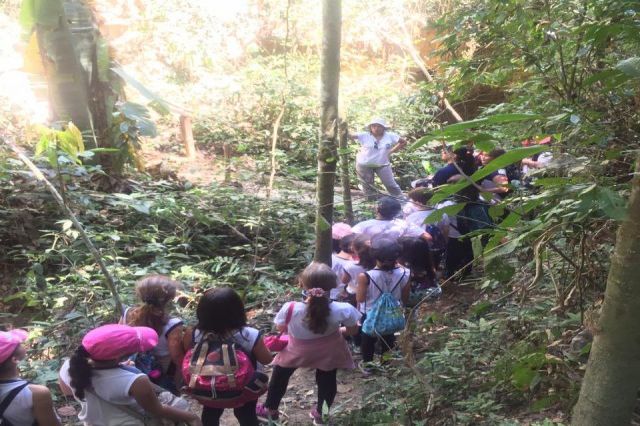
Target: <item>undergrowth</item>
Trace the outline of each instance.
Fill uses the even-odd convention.
[[[271,202],[239,191],[235,188],[215,185],[205,188],[193,188],[178,182],[156,180],[140,174],[128,182],[127,193],[108,194],[91,190],[91,175],[82,176],[81,169],[73,168],[81,176],[67,177],[66,199],[100,252],[117,282],[117,288],[125,304],[135,304],[133,285],[137,279],[152,273],[167,274],[185,284],[177,311],[188,322],[193,315],[195,297],[205,289],[216,286],[232,286],[245,298],[248,308],[266,307],[285,292],[292,290],[294,274],[310,260],[312,246],[304,242],[312,241],[313,209],[282,192],[277,201]],[[111,295],[103,286],[103,276],[72,224],[60,211],[50,195],[26,172],[18,161],[4,161],[0,178],[0,224],[0,281],[2,313],[1,322],[21,326],[29,324],[33,339],[29,364],[30,378],[39,384],[55,380],[60,359],[70,353],[82,332],[103,322],[117,320]]]

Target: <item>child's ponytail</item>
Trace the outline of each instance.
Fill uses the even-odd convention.
[[[309,329],[316,334],[322,334],[327,330],[328,324],[328,318],[330,314],[330,302],[329,297],[331,289],[335,288],[337,277],[335,273],[329,266],[317,262],[313,262],[302,272],[299,278],[303,288],[306,290],[308,297],[308,306],[305,321]]]
[[[150,275],[137,282],[136,287],[136,292],[138,297],[143,303],[137,307],[131,309],[126,322],[129,325],[150,327],[160,334],[162,329],[169,319],[166,310],[166,305],[175,298],[177,290],[181,287],[180,283],[162,275]]]
[[[89,354],[83,346],[79,346],[75,352],[71,357],[69,363],[69,375],[71,378],[70,384],[75,391],[75,396],[82,400],[85,398],[85,389],[91,386],[92,369],[89,363]]]

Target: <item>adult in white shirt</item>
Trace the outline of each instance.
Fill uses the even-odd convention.
[[[351,138],[360,144],[360,149],[356,158],[356,170],[363,190],[368,199],[375,199],[376,193],[374,185],[375,174],[379,177],[388,192],[394,196],[402,196],[402,190],[396,182],[392,170],[390,162],[390,155],[406,146],[406,141],[395,133],[389,131],[385,120],[381,118],[372,119],[368,126],[369,131],[352,135]]]

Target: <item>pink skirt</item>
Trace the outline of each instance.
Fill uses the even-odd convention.
[[[314,339],[296,339],[289,335],[289,342],[286,348],[277,354],[272,363],[272,364],[287,368],[310,368],[328,371],[335,369],[350,369],[355,367],[355,365],[346,341],[342,336],[340,332],[338,331],[330,335]]]

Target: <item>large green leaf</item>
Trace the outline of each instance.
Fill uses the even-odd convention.
[[[640,77],[640,57],[633,57],[621,61],[616,65],[616,69],[627,75],[631,77],[636,78]]]
[[[471,177],[472,182],[478,182],[485,177],[498,170],[541,152],[548,150],[548,147],[542,146],[536,146],[532,147],[527,147],[517,148],[507,152],[501,156],[495,159],[474,173]],[[464,179],[454,184],[445,185],[438,188],[436,193],[429,202],[435,203],[439,202],[472,184],[469,180]]]
[[[442,129],[436,130],[419,139],[411,145],[410,149],[413,150],[433,140],[447,140],[452,141],[473,140],[477,139],[481,141],[492,140],[492,136],[487,137],[486,133],[473,133],[468,130],[482,127],[516,122],[537,120],[542,118],[542,116],[535,114],[513,113],[511,114],[498,114],[483,118],[476,119],[450,125]]]
[[[141,136],[155,137],[157,134],[155,123],[150,118],[148,109],[144,106],[133,102],[121,102],[116,105],[117,110],[124,115],[128,119],[135,122]]]
[[[173,111],[174,113],[183,115],[187,113],[186,109],[176,104],[169,102],[150,90],[140,82],[120,67],[114,67],[110,69],[119,76],[129,85],[134,88],[143,96],[151,102],[149,106],[153,108],[159,113],[163,115],[167,111]]]

